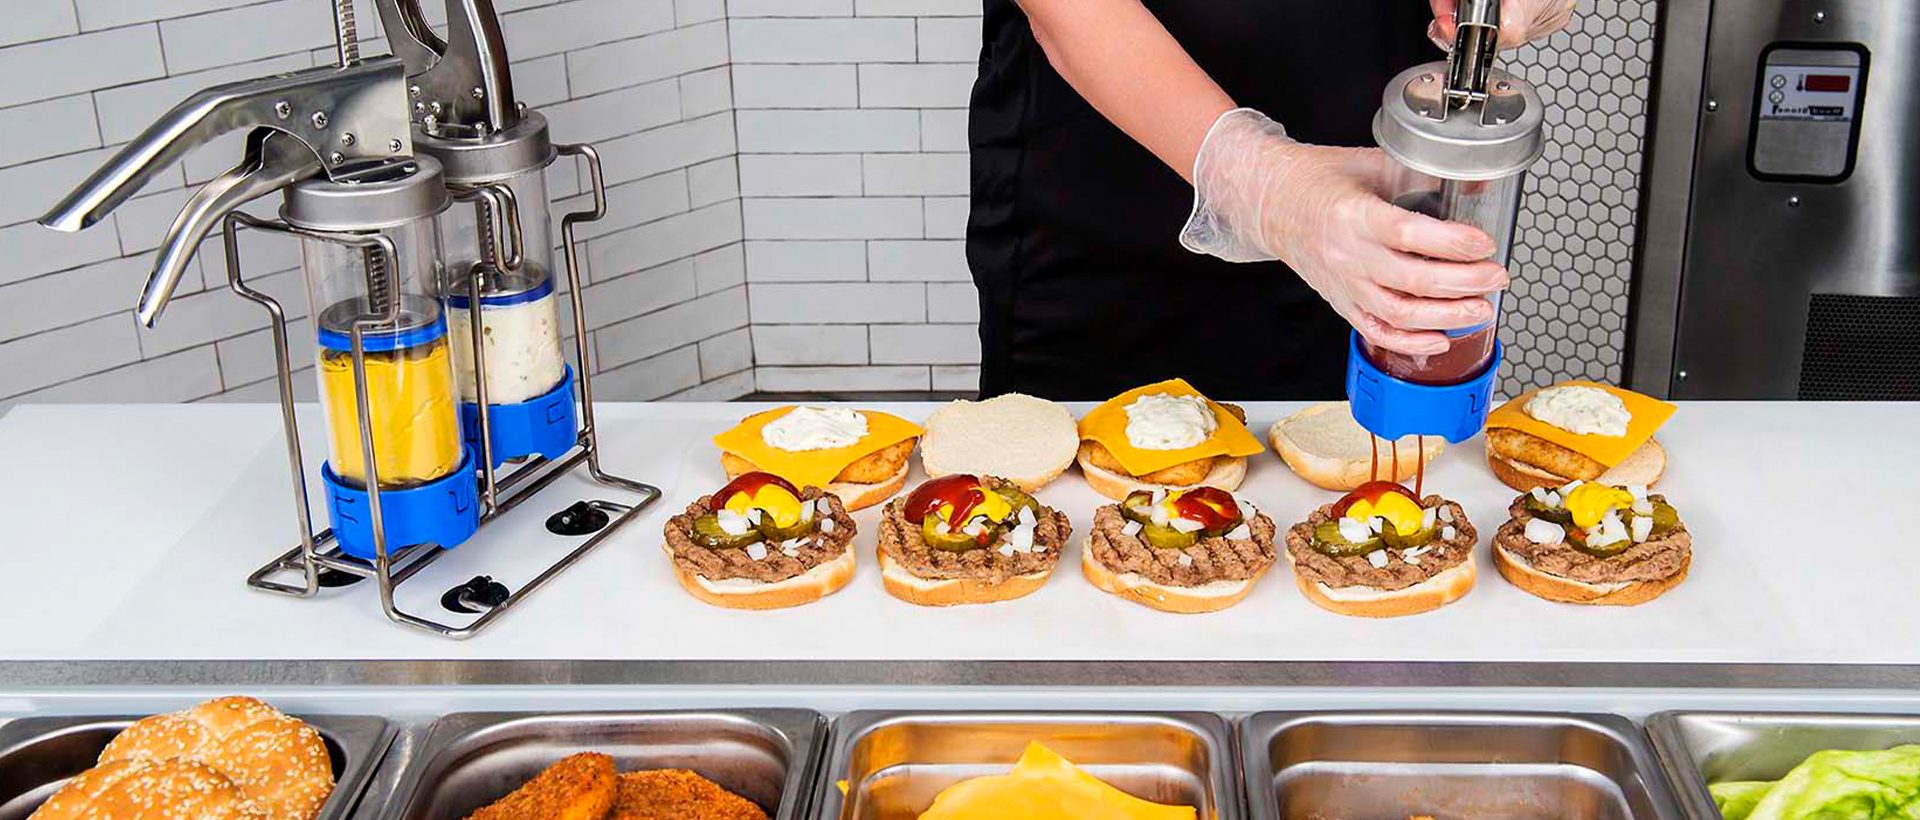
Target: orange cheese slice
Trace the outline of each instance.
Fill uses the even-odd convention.
[[[1620,398],[1630,415],[1627,434],[1618,437],[1595,434],[1579,434],[1545,423],[1526,414],[1525,403],[1539,391],[1530,391],[1514,398],[1492,411],[1488,416],[1486,427],[1518,430],[1559,445],[1610,467],[1617,465],[1650,439],[1677,409],[1675,405],[1618,387],[1587,381],[1570,381],[1555,386],[1574,385],[1600,388]]]
[[[898,443],[916,438],[924,432],[919,426],[897,416],[870,410],[859,411],[867,421],[867,434],[856,443],[844,447],[796,452],[779,449],[766,443],[761,431],[767,424],[793,411],[797,407],[789,406],[758,413],[748,417],[735,427],[714,437],[713,442],[721,450],[751,462],[760,470],[777,475],[800,487],[812,486],[824,488],[842,471],[860,459]]]
[[[1098,442],[1108,450],[1129,474],[1138,476],[1191,461],[1223,455],[1239,457],[1256,455],[1264,451],[1264,447],[1233,414],[1217,403],[1207,399],[1216,417],[1217,428],[1207,440],[1193,447],[1176,450],[1157,450],[1134,447],[1126,433],[1128,418],[1125,407],[1141,395],[1160,394],[1206,398],[1182,379],[1176,378],[1130,390],[1103,403],[1080,420],[1078,427],[1081,439]]]
[[[1004,775],[977,777],[955,784],[942,791],[918,820],[1082,820],[1093,817],[1102,820],[1195,820],[1197,813],[1193,807],[1165,805],[1137,798],[1092,776],[1043,745],[1031,742],[1011,773]]]

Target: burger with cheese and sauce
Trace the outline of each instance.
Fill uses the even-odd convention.
[[[1363,485],[1332,504],[1322,506],[1286,533],[1287,553],[1299,589],[1314,604],[1336,613],[1367,617],[1393,617],[1430,611],[1461,598],[1473,588],[1477,573],[1472,553],[1478,534],[1459,504],[1432,494],[1421,500],[1401,484],[1385,480]]]
[[[1044,585],[1058,562],[1072,527],[1066,515],[1042,505],[1010,479],[961,473],[928,480],[904,498],[896,499],[886,505],[881,519],[877,550],[885,590],[903,600],[928,607],[1010,600],[1030,594]]]
[[[1180,378],[1129,390],[1092,410],[1079,423],[1080,446],[1076,459],[1091,487],[1106,497],[1120,501],[1137,491],[1166,491],[1204,486],[1233,491],[1245,477],[1248,457],[1265,451],[1245,426],[1245,412],[1237,406],[1212,402]]]
[[[743,609],[776,609],[808,603],[840,590],[853,577],[856,561],[852,543],[857,528],[838,496],[811,486],[799,489],[786,480],[767,472],[746,472],[666,522],[664,547],[677,580],[697,599],[716,606]]]
[[[1577,480],[1555,489],[1535,488],[1519,496],[1510,506],[1511,519],[1494,534],[1494,565],[1509,582],[1538,597],[1568,603],[1632,606],[1656,598],[1685,580],[1691,565],[1691,534],[1662,495],[1648,493],[1643,485],[1620,486]]]
[[[856,510],[880,503],[904,487],[914,446],[922,431],[919,426],[891,414],[840,407],[793,406],[774,409],[747,417],[740,424],[712,439],[720,450],[722,467],[730,477],[756,471],[774,474],[799,487],[813,486],[844,499],[847,509]]]
[[[1119,503],[1100,507],[1082,551],[1082,572],[1098,588],[1163,611],[1186,613],[1212,612],[1230,607],[1246,597],[1260,577],[1276,562],[1275,523],[1251,504],[1220,488],[1204,486],[1183,490],[1134,490]]]
[[[1522,394],[1491,412],[1486,423],[1486,450],[1489,467],[1502,482],[1517,490],[1552,489],[1575,480],[1625,485],[1654,485],[1664,473],[1667,462],[1666,450],[1652,435],[1674,414],[1674,405],[1616,387],[1589,382],[1569,382]]]

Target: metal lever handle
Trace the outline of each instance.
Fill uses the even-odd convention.
[[[449,36],[443,41],[428,28],[418,0],[376,0],[376,8],[393,44],[394,53],[405,61],[412,84],[414,118],[429,134],[447,130],[449,136],[464,137],[479,136],[513,127],[520,119],[513,91],[505,39],[492,0],[446,0]]]
[[[404,116],[405,85],[402,65],[397,59],[381,58],[343,69],[325,67],[215,86],[196,93],[162,116],[38,220],[43,226],[73,232],[93,225],[143,187],[151,178],[195,148],[228,132],[257,127],[273,128],[303,142],[332,169],[355,159],[384,157],[411,152],[411,138]]]
[[[1451,102],[1461,105],[1485,98],[1488,80],[1497,52],[1501,21],[1500,0],[1460,0],[1456,15],[1456,32],[1454,48],[1450,52],[1446,92]]]
[[[252,200],[322,171],[321,161],[305,143],[269,128],[260,128],[249,134],[246,158],[196,191],[170,226],[136,308],[137,317],[146,327],[153,327],[203,239],[232,211]]]

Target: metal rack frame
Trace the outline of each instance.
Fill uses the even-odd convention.
[[[557,461],[535,455],[502,477],[495,474],[487,401],[479,281],[484,271],[476,266],[469,303],[481,439],[479,474],[481,528],[584,463],[592,481],[640,496],[633,504],[595,499],[590,506],[617,515],[603,528],[469,624],[459,627],[404,611],[395,604],[395,589],[445,552],[433,543],[390,550],[386,542],[366,376],[363,332],[395,317],[365,314],[355,318],[350,334],[358,429],[362,447],[375,556],[371,562],[346,555],[335,543],[332,528],[314,531],[295,407],[285,310],[275,299],[246,285],[240,263],[238,228],[337,244],[384,256],[391,267],[397,256],[393,241],[383,235],[314,231],[237,212],[227,215],[222,230],[231,291],[263,307],[270,315],[280,404],[295,510],[301,533],[300,543],[248,576],[247,584],[254,589],[299,598],[314,598],[321,588],[320,572],[330,570],[377,580],[383,613],[396,623],[452,639],[470,638],[587,554],[661,496],[660,489],[607,472],[601,465],[591,386],[591,355],[588,349],[575,237],[576,224],[602,219],[606,212],[605,186],[598,153],[588,144],[555,145],[556,155],[585,157],[592,179],[593,207],[564,215],[561,228],[569,295],[573,309],[581,421],[575,448]],[[486,186],[473,192],[488,207],[500,210],[518,238],[518,205],[504,186]],[[299,573],[303,582],[295,584],[272,579],[283,573]],[[505,258],[504,248],[488,248],[494,259]],[[388,313],[398,309],[398,300],[388,300]],[[521,254],[516,239],[513,257]]]

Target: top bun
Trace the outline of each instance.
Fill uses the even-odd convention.
[[[956,401],[935,410],[924,423],[921,451],[924,470],[932,478],[959,473],[1000,476],[1016,483],[1023,491],[1032,492],[1056,478],[1073,462],[1080,442],[1073,414],[1060,404],[1023,394],[1009,393],[981,401]]]
[[[1405,436],[1397,441],[1398,467],[1396,471],[1392,453],[1396,443],[1375,437],[1353,420],[1348,402],[1327,402],[1312,405],[1274,424],[1269,430],[1269,442],[1287,465],[1303,478],[1324,489],[1347,492],[1377,478],[1401,482],[1413,479],[1419,466],[1436,458],[1445,448],[1444,439],[1430,435],[1422,442],[1416,436]],[[1392,474],[1375,476],[1374,444],[1378,442],[1378,469]]]

